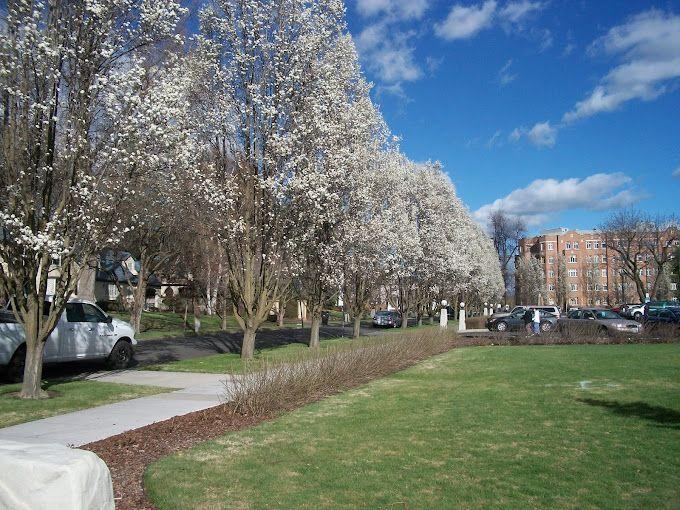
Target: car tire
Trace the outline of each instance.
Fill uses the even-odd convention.
[[[600,339],[604,340],[609,339],[610,335],[609,331],[605,326],[601,326],[597,331],[597,338]]]
[[[507,330],[507,325],[506,323],[502,321],[497,323],[495,329],[499,332],[503,332]]]
[[[23,381],[24,372],[26,356],[26,346],[22,344],[16,351],[12,357],[6,369],[5,378],[9,381],[15,383],[19,383]]]
[[[122,369],[127,368],[132,358],[133,352],[132,345],[127,341],[121,340],[116,343],[107,359],[107,366],[112,369]]]
[[[640,312],[635,312],[633,316],[633,319],[638,322],[640,322],[643,316],[644,315]]]
[[[541,322],[540,329],[543,332],[549,332],[552,328],[552,324],[548,321],[546,321],[542,323]]]

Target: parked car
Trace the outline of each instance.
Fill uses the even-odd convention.
[[[625,304],[622,308],[620,314],[622,317],[635,320],[637,321],[641,321],[644,314],[645,303],[632,303],[630,304]]]
[[[560,318],[558,322],[558,329],[563,331],[573,327],[580,333],[582,328],[584,333],[588,333],[605,335],[624,334],[637,334],[642,331],[642,327],[638,322],[626,319],[609,309],[599,308],[584,308],[570,311],[566,318]]]
[[[486,327],[491,331],[497,331],[501,332],[505,331],[522,330],[525,326],[523,319],[525,308],[513,311],[509,315],[499,316],[492,316],[487,320]],[[539,311],[541,320],[540,325],[541,331],[546,332],[551,330],[556,325],[558,318],[551,313],[541,310]]]
[[[680,306],[680,302],[671,300],[666,300],[664,301],[650,301],[644,304],[643,315],[647,316],[650,310],[656,310],[663,309],[671,307],[676,307]]]
[[[511,311],[507,312],[500,312],[492,314],[491,317],[496,318],[506,317],[516,313],[523,312],[527,309],[531,309],[532,310],[537,308],[556,317],[559,317],[561,312],[559,307],[552,305],[519,305],[514,307]]]
[[[644,322],[643,322],[645,329],[653,330],[655,328],[662,325],[676,325],[680,330],[680,306],[675,307],[655,308],[650,309],[644,318]]]
[[[44,363],[67,362],[65,361],[100,359],[105,360],[110,368],[119,369],[127,367],[133,355],[133,346],[137,343],[134,337],[134,329],[130,324],[106,314],[96,304],[86,300],[73,298],[66,305],[65,311],[59,319],[57,325],[44,346]],[[0,367],[8,378],[14,381],[22,380],[26,351],[23,326],[17,323],[11,310],[8,306],[0,315]]]
[[[402,319],[400,314],[398,312],[389,310],[377,311],[373,319],[373,327],[392,327],[394,328],[401,327],[402,323]]]

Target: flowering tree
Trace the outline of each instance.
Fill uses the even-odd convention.
[[[0,44],[0,95],[2,99],[0,225],[2,232],[0,283],[11,298],[17,321],[24,326],[26,340],[24,380],[20,396],[26,398],[46,397],[40,386],[44,346],[76,285],[78,273],[92,254],[106,242],[110,243],[124,231],[123,221],[116,214],[124,184],[144,155],[130,148],[129,134],[119,122],[132,115],[140,99],[139,93],[144,72],[141,51],[158,41],[172,37],[182,11],[177,2],[169,0],[107,0],[75,1],[56,0],[48,2],[8,2]],[[52,304],[47,306],[48,276],[56,278]]]
[[[201,13],[201,29],[208,51],[213,51],[217,62],[215,91],[227,100],[234,131],[226,136],[219,154],[234,192],[217,233],[225,246],[227,277],[236,319],[244,332],[242,356],[248,358],[253,356],[256,332],[285,290],[286,282],[284,276],[289,254],[295,251],[296,240],[288,234],[294,231],[295,212],[291,200],[291,190],[298,171],[310,165],[308,161],[311,151],[297,148],[318,141],[317,125],[310,123],[310,112],[323,117],[329,115],[325,94],[315,96],[332,76],[323,69],[324,56],[334,50],[345,29],[343,3],[336,0],[304,2],[297,0],[217,0]],[[314,179],[301,180],[311,186],[317,184]]]

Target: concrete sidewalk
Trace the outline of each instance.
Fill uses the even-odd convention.
[[[178,389],[176,391],[105,405],[0,429],[0,439],[12,440],[31,443],[53,443],[76,446],[80,446],[147,425],[218,405],[224,402],[229,389],[233,383],[233,376],[225,374],[204,374],[169,372],[135,371],[121,371],[95,374],[87,379],[107,382],[156,386]]]

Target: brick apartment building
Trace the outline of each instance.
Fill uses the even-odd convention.
[[[563,305],[558,295],[559,273],[560,267],[567,272],[564,279],[566,283],[566,307],[594,305],[611,305],[627,302],[638,302],[639,299],[634,282],[620,271],[620,262],[615,251],[607,247],[602,233],[595,230],[572,230],[565,228],[556,228],[543,231],[538,236],[520,239],[519,252],[516,258],[516,266],[521,257],[535,257],[540,263],[545,275],[545,287],[547,296],[543,297],[545,304]],[[644,256],[639,259],[641,278],[646,289],[651,289],[656,275],[652,264],[647,264]],[[677,278],[670,283],[670,298],[677,295]],[[674,250],[680,243],[677,238],[671,243]],[[562,264],[560,258],[564,260]]]

